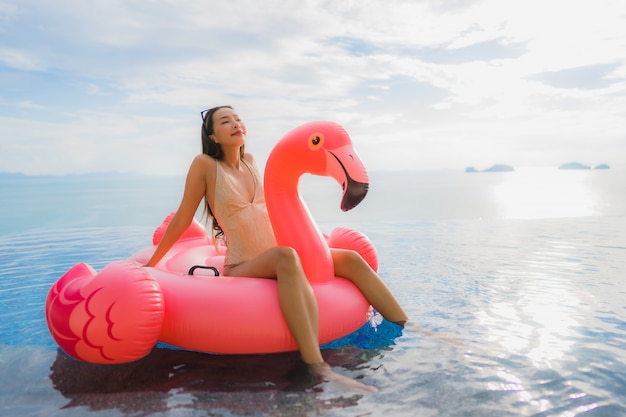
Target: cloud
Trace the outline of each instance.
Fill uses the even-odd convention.
[[[33,103],[27,100],[16,103],[18,107],[26,109],[39,110],[44,110],[46,106],[39,105],[35,103]]]
[[[30,71],[39,71],[43,69],[39,64],[37,64],[35,59],[27,54],[20,51],[8,48],[0,48],[0,64],[7,67],[19,70]]]
[[[562,88],[594,89],[605,88],[617,83],[624,82],[624,78],[611,77],[612,72],[622,65],[618,62],[612,63],[583,66],[542,73],[529,77],[555,87]]]
[[[199,150],[199,110],[225,102],[235,106],[248,124],[250,147],[261,162],[279,137],[299,123],[317,119],[337,120],[348,129],[371,169],[421,168],[462,168],[488,158],[484,165],[500,162],[513,164],[562,163],[560,156],[586,146],[615,166],[618,153],[601,153],[601,143],[619,145],[625,137],[626,57],[626,7],[619,2],[528,1],[521,3],[496,0],[468,1],[361,0],[355,1],[308,0],[299,2],[239,0],[209,4],[200,0],[139,2],[99,0],[83,4],[67,1],[25,0],[10,7],[0,6],[0,25],[5,41],[0,53],[0,73],[3,150],[15,152],[14,157],[0,158],[0,169],[56,173],[130,168],[145,172],[185,170],[190,155]],[[75,149],[59,158],[64,163],[33,162],[21,150],[26,142],[51,152],[70,145]],[[150,154],[141,159],[124,156],[150,148]],[[164,162],[176,157],[176,164]]]
[[[483,41],[460,47],[436,48],[437,47],[426,48],[416,51],[423,61],[439,64],[458,64],[467,62],[482,61],[489,61],[507,59],[515,59],[527,52],[527,46],[523,43],[511,43],[506,41],[506,39],[501,38]]]

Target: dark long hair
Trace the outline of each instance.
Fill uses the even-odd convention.
[[[223,152],[220,144],[215,142],[211,137],[214,132],[214,125],[213,117],[216,111],[223,108],[229,108],[234,110],[232,106],[228,105],[223,105],[221,106],[216,106],[201,113],[203,120],[201,131],[202,153],[206,154],[211,157],[217,160],[223,159]],[[213,213],[205,194],[205,201],[204,216],[207,220],[210,218],[212,222],[212,228],[214,236],[216,240],[224,237],[224,233]],[[245,153],[245,144],[240,147],[240,156],[242,160]]]

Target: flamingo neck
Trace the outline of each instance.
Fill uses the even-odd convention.
[[[298,182],[299,176],[274,176],[266,170],[266,200],[268,212],[278,245],[295,248],[299,256],[306,276],[311,283],[320,283],[329,281],[334,275],[332,261],[329,248],[323,236],[317,227],[311,215],[298,192]]]

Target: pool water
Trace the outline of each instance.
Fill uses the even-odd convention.
[[[570,180],[590,187],[584,207],[562,207],[516,200],[516,211],[501,201],[503,184],[522,183],[524,178],[499,175],[434,177],[436,182],[415,174],[412,191],[375,196],[362,213],[340,218],[316,208],[321,194],[312,193],[312,210],[323,232],[342,224],[365,232],[379,250],[380,273],[415,323],[403,330],[377,316],[357,333],[324,347],[324,357],[339,372],[377,387],[378,393],[363,395],[337,392],[311,380],[295,352],[270,355],[217,356],[158,347],[142,360],[130,364],[106,366],[76,362],[57,349],[45,326],[44,301],[50,285],[75,263],[85,261],[98,270],[111,261],[123,258],[149,244],[156,221],[172,203],[154,208],[143,206],[143,194],[130,201],[127,193],[115,204],[95,207],[84,193],[84,208],[68,214],[59,207],[65,199],[38,201],[55,214],[47,224],[25,190],[37,190],[38,184],[25,184],[3,202],[8,212],[0,239],[0,415],[5,416],[194,416],[620,416],[626,414],[626,220],[624,182],[614,174],[610,180],[577,176]],[[382,208],[392,195],[411,205],[389,216]],[[145,218],[114,218],[126,205],[147,213]],[[34,218],[33,225],[16,226],[10,216]],[[71,197],[80,184],[66,185]],[[419,203],[431,195],[431,204]],[[466,200],[472,194],[478,201]]]

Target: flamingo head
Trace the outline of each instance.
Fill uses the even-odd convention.
[[[360,158],[354,149],[349,135],[343,127],[333,122],[311,122],[296,128],[289,132],[277,143],[268,159],[265,172],[267,189],[277,183],[289,184],[296,187],[300,176],[305,173],[321,176],[328,176],[333,178],[339,183],[343,190],[341,209],[347,211],[357,206],[365,197],[368,191],[369,183],[367,172]]]

